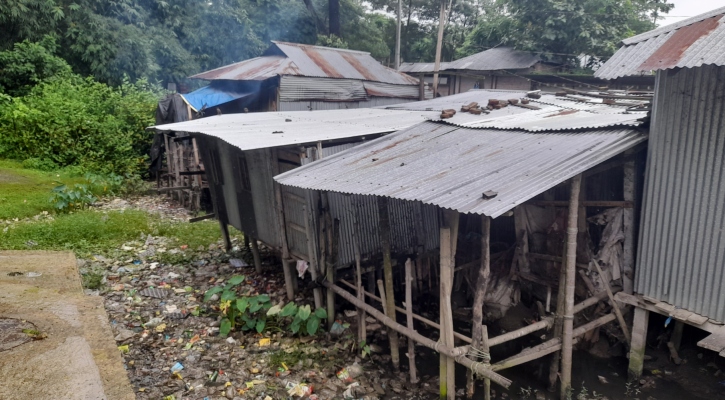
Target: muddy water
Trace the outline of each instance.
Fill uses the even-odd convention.
[[[656,388],[642,390],[639,394],[627,395],[627,359],[623,357],[617,357],[606,359],[597,358],[585,351],[575,351],[572,378],[574,389],[574,400],[585,389],[591,399],[599,399],[602,395],[611,400],[620,399],[631,399],[635,398],[664,400],[705,399],[689,392],[677,383],[663,379],[656,379]],[[536,399],[534,391],[544,394],[547,399],[558,399],[556,395],[547,391],[546,379],[548,375],[549,357],[500,372],[505,376],[513,381],[513,385],[507,390],[492,384],[492,388],[496,393],[496,399],[502,399],[502,393],[506,393],[508,398],[515,399]],[[437,353],[425,348],[418,347],[416,353],[421,355],[416,359],[419,372],[419,376],[430,376],[429,381],[431,385],[436,386],[439,366]],[[465,388],[466,376],[466,370],[457,364],[456,373],[456,389]],[[482,387],[479,383],[474,399],[483,399]],[[401,365],[407,365],[407,359],[401,355]],[[431,400],[439,397],[431,394]],[[600,381],[600,375],[607,383]],[[594,398],[594,393],[599,396]]]

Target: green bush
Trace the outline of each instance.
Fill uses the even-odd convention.
[[[46,158],[40,159],[42,158],[29,158],[22,161],[22,167],[26,169],[34,169],[42,171],[53,171],[58,169],[58,165],[51,160]]]
[[[63,76],[50,79],[35,86],[28,95],[0,102],[0,156],[18,160],[37,159],[63,167],[74,165],[82,167],[86,171],[127,176],[143,173],[152,135],[144,129],[153,123],[154,112],[160,92],[144,81],[133,83],[126,81],[118,88],[75,76]]]

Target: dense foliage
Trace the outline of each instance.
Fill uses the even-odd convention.
[[[0,29],[5,33],[0,40],[0,51],[10,49],[22,40],[41,41],[46,34],[55,37],[58,44],[58,55],[68,63],[74,72],[113,85],[119,85],[126,76],[132,81],[143,77],[161,83],[187,84],[185,78],[192,74],[259,55],[269,46],[269,40],[327,44],[367,51],[388,64],[394,57],[396,0],[233,0],[211,1],[185,0],[121,0],[112,2],[95,0],[4,0],[0,6]],[[449,60],[500,45],[509,45],[524,50],[556,56],[573,63],[578,55],[591,55],[596,60],[608,57],[622,38],[654,28],[657,17],[671,10],[672,4],[656,0],[402,0],[402,59],[409,62],[432,61],[435,53],[435,40],[441,2],[448,7],[442,59]]]
[[[0,157],[22,160],[30,159],[39,160],[39,164],[51,165],[59,167],[74,165],[80,166],[87,170],[128,176],[142,172],[145,168],[144,164],[150,141],[150,134],[143,129],[153,123],[153,113],[158,97],[143,80],[133,84],[127,81],[115,88],[94,81],[90,78],[81,78],[74,75],[53,78],[34,86],[26,96],[6,99],[0,107]]]

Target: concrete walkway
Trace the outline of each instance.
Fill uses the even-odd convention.
[[[15,318],[33,323],[48,338],[29,342],[0,353],[0,399],[77,399],[130,400],[135,398],[103,306],[103,297],[84,296],[74,256],[71,252],[0,251],[0,318]]]

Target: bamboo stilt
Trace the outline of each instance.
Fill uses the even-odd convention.
[[[454,348],[454,335],[451,302],[451,296],[455,262],[455,257],[459,219],[459,214],[454,211],[444,210],[444,224],[440,231],[440,271],[439,275],[440,283],[440,323],[441,327],[440,342],[450,348]],[[440,361],[440,399],[455,400],[455,363],[453,359],[441,354]]]
[[[562,399],[566,399],[571,392],[572,349],[573,343],[573,314],[575,290],[576,266],[577,239],[578,227],[578,215],[579,197],[582,179],[581,174],[572,178],[567,229],[567,248],[564,313],[563,320],[563,326],[561,360],[561,380],[560,395]]]
[[[604,282],[604,286],[607,294],[611,303],[616,316],[628,344],[631,340],[631,336],[618,304],[615,300],[609,282]],[[602,279],[603,281],[603,273],[598,263],[595,261],[591,263],[595,265],[597,271]]]
[[[303,212],[305,216],[305,228],[307,239],[308,256],[310,263],[310,273],[313,281],[317,281],[319,269],[319,263],[317,262],[317,258],[313,241],[312,231],[310,226],[311,224],[310,220],[312,216],[307,206],[303,206]],[[313,293],[315,308],[322,308],[322,290],[318,287],[314,287]]]
[[[467,368],[474,369],[475,372],[508,389],[511,384],[510,380],[496,373],[493,373],[490,368],[485,367],[479,363],[475,363],[469,359],[462,356],[464,353],[436,342],[398,323],[370,305],[362,303],[352,294],[341,288],[325,280],[322,285],[331,290],[347,301],[354,305],[363,308],[371,316],[389,328],[415,341],[421,345],[429,348],[454,360]]]
[[[392,264],[391,255],[391,241],[390,224],[388,206],[388,198],[380,196],[377,198],[379,225],[379,232],[383,256],[384,277],[385,283],[387,306],[387,311],[386,315],[392,319],[396,319],[395,310],[394,289]],[[399,370],[399,341],[396,331],[389,330],[388,333],[390,343],[391,355],[391,361],[395,370]]]
[[[409,258],[405,264],[405,290],[406,322],[408,329],[415,331],[414,327],[412,305],[412,286],[414,282],[414,279],[412,275],[412,262]],[[414,384],[418,382],[415,361],[415,344],[413,340],[408,340],[408,354],[410,377],[411,384]]]
[[[353,245],[356,270],[356,291],[357,297],[361,302],[365,303],[365,292],[362,285],[361,258],[357,236],[358,226],[357,213],[354,214],[354,226],[352,234],[353,236]],[[357,312],[358,338],[359,341],[366,341],[367,337],[366,332],[366,314],[364,310],[358,307]]]
[[[472,326],[472,342],[471,347],[475,350],[479,350],[488,354],[488,338],[486,327],[482,324],[483,318],[483,309],[490,273],[490,217],[483,215],[482,220],[481,262],[478,278],[476,282],[476,289],[472,309],[473,313]],[[470,369],[467,373],[467,397],[471,400],[475,391],[475,377]],[[484,394],[486,400],[490,399],[490,390],[486,390]],[[487,360],[485,356],[483,362],[490,361],[490,355]],[[487,385],[483,382],[486,387],[490,388],[490,380]],[[484,339],[484,331],[486,331],[485,340]]]

